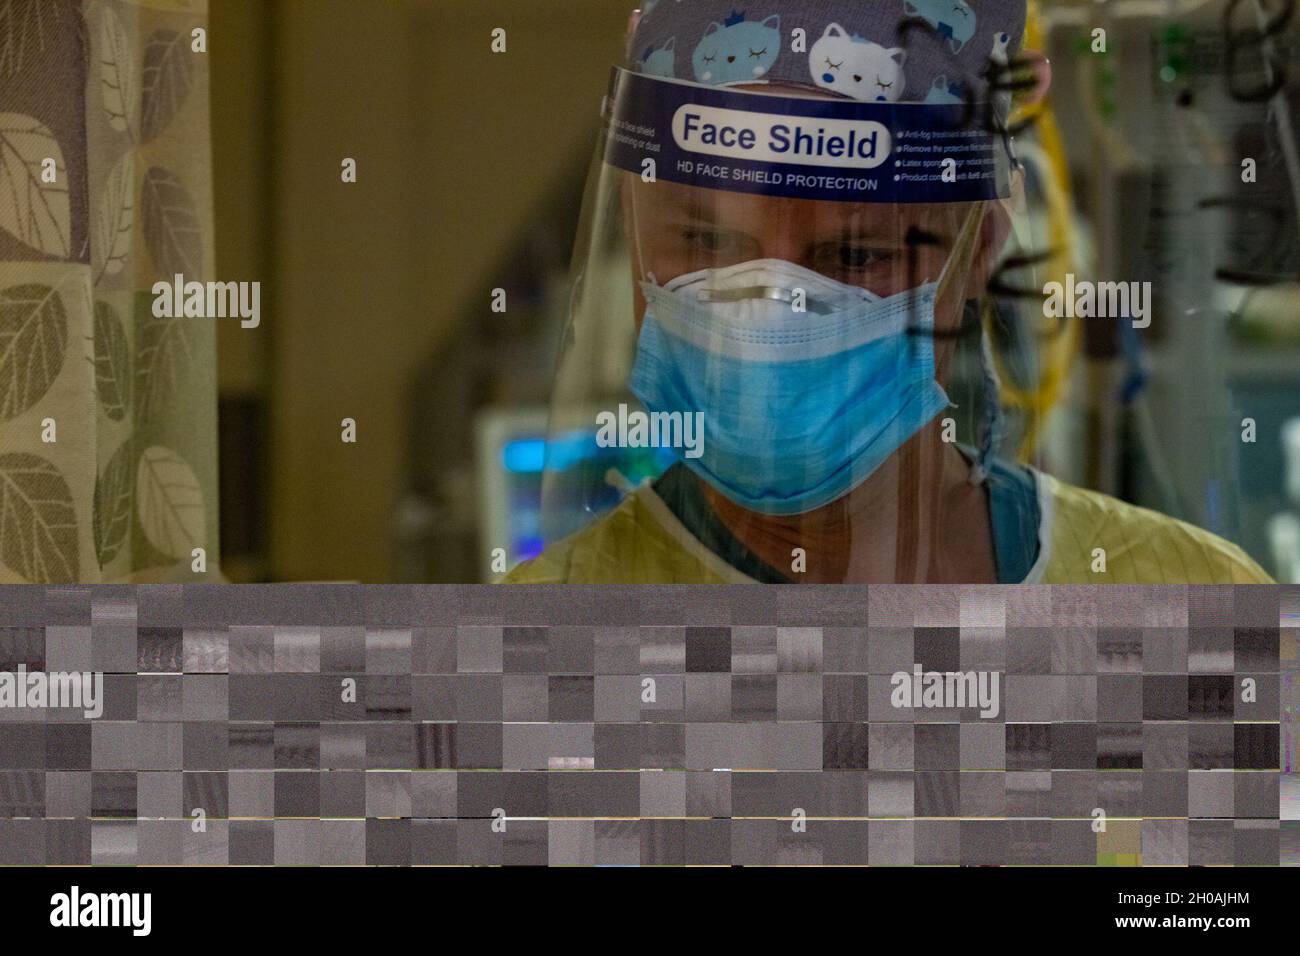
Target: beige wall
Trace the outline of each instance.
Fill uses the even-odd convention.
[[[618,54],[629,7],[606,0],[213,0],[215,37],[226,27],[245,44],[214,68],[214,137],[218,158],[218,225],[222,278],[266,278],[261,331],[224,330],[222,382],[225,389],[266,392],[272,419],[271,570],[280,580],[392,579],[391,513],[403,455],[404,396],[411,372],[449,328],[475,310],[490,322],[488,278],[555,183],[590,160],[590,135],[611,62]],[[344,156],[358,161],[358,184],[345,186],[338,175]],[[508,30],[508,52],[492,54],[489,36],[496,26]],[[340,442],[340,420],[357,420],[358,444]]]
[[[270,33],[267,27],[268,5],[260,0],[210,0],[211,76],[210,112],[212,125],[216,246],[218,275],[222,280],[266,281],[270,241],[268,212],[265,193],[269,178],[268,110]],[[218,382],[223,394],[257,394],[264,385],[271,333],[269,325],[246,330],[231,322],[218,325]]]

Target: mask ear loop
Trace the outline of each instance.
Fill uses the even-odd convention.
[[[986,210],[982,202],[971,209],[954,243],[952,251],[944,265],[936,282],[936,302],[943,297],[949,283],[954,280],[952,269],[953,263],[964,257],[968,249],[973,246],[982,226]]]
[[[651,273],[647,272],[644,266],[639,237],[636,189],[634,185],[629,184],[631,191],[629,195],[631,220],[629,224],[634,254],[640,283],[648,281],[655,286],[659,285],[657,278]]]
[[[976,462],[972,466],[969,479],[972,485],[980,485],[988,478],[988,462],[993,452],[1000,444],[1002,435],[1003,415],[1000,399],[1001,385],[994,360],[992,337],[987,324],[981,321],[981,359],[983,414]]]
[[[993,353],[993,342],[989,321],[992,317],[986,307],[980,313],[980,359],[981,373],[982,419],[978,431],[979,439],[975,461],[970,469],[969,484],[976,486],[984,484],[988,478],[988,464],[995,450],[1000,446],[1003,426],[1003,415],[1000,398],[1001,386]],[[986,208],[981,207],[981,225]]]
[[[979,438],[976,460],[972,463],[968,481],[976,486],[984,483],[988,476],[988,463],[994,450],[1000,443],[1003,420],[1000,402],[1001,388],[993,358],[991,336],[985,323],[981,320],[980,354],[981,358],[981,392],[984,408],[978,432]],[[953,278],[952,265],[964,256],[979,234],[987,209],[982,203],[969,213],[952,251],[941,272],[936,291],[936,302],[943,297],[947,285]]]

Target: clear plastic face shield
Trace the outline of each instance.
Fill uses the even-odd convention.
[[[784,582],[999,580],[999,564],[1031,562],[1038,529],[995,543],[990,518],[990,464],[1000,437],[998,372],[1028,380],[1037,375],[1039,330],[1017,339],[1015,361],[995,360],[988,347],[987,285],[1012,226],[1008,205],[1016,175],[1008,137],[971,119],[971,104],[858,102],[774,87],[709,88],[621,71],[614,72],[575,257],[571,309],[553,398],[543,491],[543,534],[547,544],[612,520],[590,560],[619,562],[612,581],[697,580],[701,563],[721,579]],[[647,569],[667,547],[683,555]]]

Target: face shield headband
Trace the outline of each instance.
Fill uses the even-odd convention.
[[[661,180],[700,188],[787,198],[862,203],[967,203],[1009,198],[1014,159],[1008,135],[977,122],[987,112],[961,103],[913,103],[867,102],[762,93],[707,87],[614,69],[604,111],[606,164],[640,175],[647,182]]]

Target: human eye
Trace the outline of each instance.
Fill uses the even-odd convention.
[[[687,227],[682,234],[683,242],[693,252],[716,257],[725,257],[740,249],[743,244],[743,239],[735,233],[697,227]]]
[[[843,241],[822,243],[816,247],[814,258],[816,263],[815,270],[827,275],[853,276],[883,267],[897,259],[895,251],[852,240]]]

